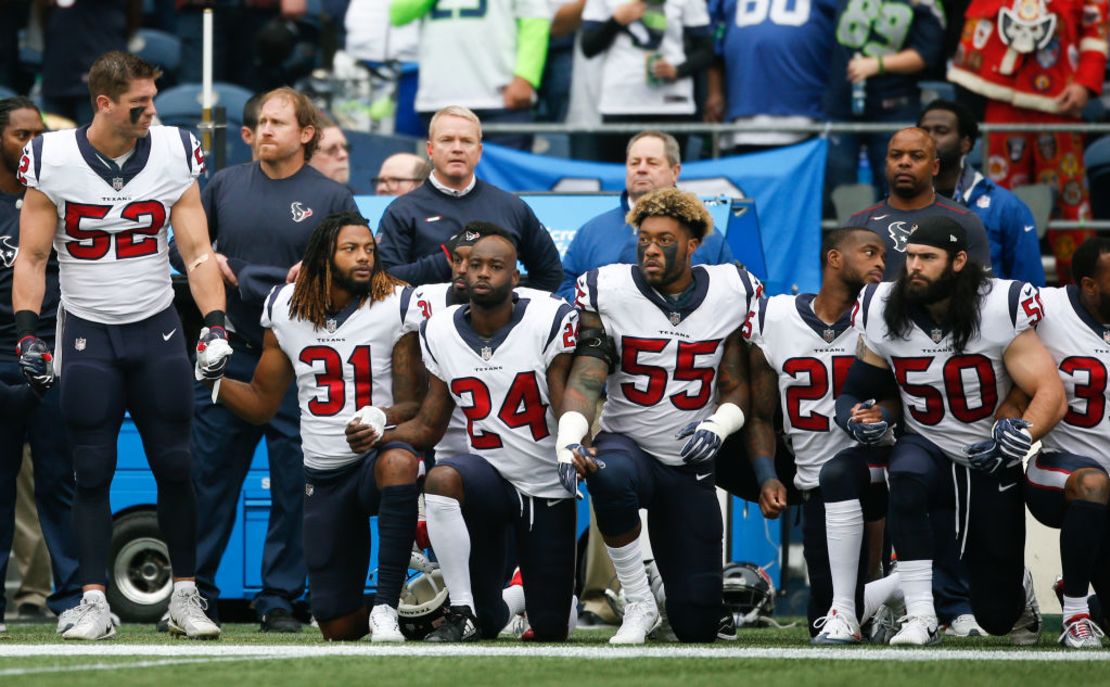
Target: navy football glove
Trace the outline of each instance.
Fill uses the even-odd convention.
[[[964,452],[968,459],[970,466],[974,469],[993,474],[1005,461],[996,443],[992,438],[974,443],[964,448]]]
[[[205,380],[213,381],[221,379],[228,364],[232,350],[228,342],[226,330],[222,327],[215,326],[201,328],[196,348],[195,377],[198,381]]]
[[[874,445],[879,443],[890,427],[889,414],[881,405],[879,409],[883,419],[878,422],[870,423],[862,423],[849,419],[847,426],[848,433],[859,443],[865,445]],[[876,399],[869,399],[860,404],[862,408],[869,409],[876,405]]]
[[[557,450],[557,462],[559,478],[560,482],[566,491],[572,496],[577,494],[578,475],[573,462],[573,453],[577,453],[584,456],[587,450],[581,443],[574,443]]]
[[[1014,464],[1022,461],[1033,445],[1033,439],[1027,428],[1031,426],[1030,422],[1022,419],[1012,418],[1007,418],[997,421],[994,425],[992,431],[993,438],[996,443],[1001,454],[1008,460],[1008,464]]]
[[[17,353],[19,357],[19,365],[22,373],[33,390],[40,396],[50,389],[56,379],[51,350],[44,341],[33,335],[28,335],[19,340],[17,344]]]
[[[675,440],[690,437],[681,451],[681,456],[685,464],[695,464],[705,462],[713,459],[723,444],[724,437],[716,422],[711,418],[699,422],[691,422],[675,434]]]

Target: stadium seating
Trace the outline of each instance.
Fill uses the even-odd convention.
[[[1052,187],[1046,184],[1031,184],[1013,187],[1012,192],[1030,208],[1034,218],[1038,238],[1043,238],[1047,229],[1054,202],[1054,193]]]
[[[1089,185],[1093,217],[1099,219],[1110,219],[1110,136],[1104,136],[1091,144],[1086,150],[1084,155]]]
[[[238,131],[242,125],[242,111],[247,101],[253,94],[245,89],[233,84],[218,82],[213,84],[216,105],[225,107],[227,122],[226,162],[228,166],[251,160],[250,149],[243,143]],[[197,126],[201,118],[201,84],[183,84],[160,93],[155,99],[155,104],[163,124],[187,128],[199,137]]]
[[[136,46],[133,52],[152,64],[159,66],[170,78],[171,82],[176,80],[176,73],[180,63],[181,53],[181,43],[177,36],[155,29],[140,29],[136,37]]]
[[[875,203],[876,199],[876,192],[874,186],[867,184],[856,183],[858,184],[843,184],[836,187],[832,192],[831,197],[835,209],[838,224],[842,226],[846,224],[852,215]]]

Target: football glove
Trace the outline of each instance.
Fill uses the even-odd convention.
[[[21,372],[33,390],[40,396],[52,387],[56,379],[51,350],[43,340],[33,335],[27,335],[17,342],[17,351]]]
[[[865,445],[874,445],[879,443],[885,435],[890,427],[889,414],[885,409],[879,406],[882,418],[879,422],[869,423],[864,423],[849,419],[847,425],[848,433],[859,443]],[[876,399],[869,399],[860,404],[861,408],[868,409],[876,406]]]
[[[993,438],[997,445],[999,451],[1008,461],[1008,465],[1021,462],[1030,450],[1033,444],[1033,438],[1027,428],[1032,424],[1026,420],[1015,418],[1007,418],[997,421],[994,425],[992,431]]]
[[[974,443],[963,448],[971,468],[991,474],[1004,464],[1004,459],[998,449],[997,444],[992,438]]]
[[[221,379],[225,371],[233,351],[228,342],[226,330],[222,327],[214,326],[202,328],[197,341],[196,350],[195,379],[199,381],[206,380],[213,381]]]
[[[557,450],[557,464],[560,483],[570,495],[577,495],[578,475],[573,462],[573,453],[586,454],[587,449],[580,443],[569,444]]]
[[[691,422],[674,435],[676,440],[689,437],[681,452],[681,456],[685,464],[693,464],[705,462],[713,459],[721,447],[725,438],[742,427],[745,420],[742,410],[733,403],[722,403],[714,414],[700,422]]]

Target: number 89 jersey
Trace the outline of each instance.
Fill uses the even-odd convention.
[[[743,330],[745,338],[760,348],[769,367],[776,372],[786,434],[797,464],[795,486],[800,489],[812,489],[818,487],[820,467],[840,451],[855,444],[848,434],[834,424],[835,402],[855,356],[858,333],[852,327],[847,313],[836,323],[829,325],[820,320],[811,307],[815,294],[801,294],[797,296],[781,295],[761,300]]]
[[[592,270],[578,278],[576,304],[578,309],[599,314],[607,335],[613,338],[619,357],[619,368],[607,378],[607,397],[600,424],[602,431],[618,433],[634,440],[641,449],[668,465],[683,465],[680,452],[686,440],[675,439],[675,433],[692,421],[700,421],[715,412],[717,372],[725,346],[725,339],[742,326],[752,305],[763,292],[760,281],[735,265],[700,265],[693,268],[694,288],[684,304],[674,305],[662,297],[647,282],[637,265],[619,264]]]
[[[121,167],[97,151],[87,140],[87,127],[47,133],[31,141],[24,149],[17,176],[23,185],[42,191],[57,208],[58,216],[54,247],[59,259],[61,296],[63,309],[84,319],[105,324],[125,324],[145,319],[171,306],[173,298],[168,259],[167,223],[170,210],[204,169],[204,159],[195,137],[175,127],[153,126],[146,137],[139,138],[132,153]]]
[[[1110,366],[1110,330],[1092,317],[1080,302],[1077,288],[1073,285],[1062,288],[1047,288],[1040,291],[1048,315],[1038,327],[1038,335],[1057,363],[1068,401],[1068,410],[1063,419],[1042,440],[1044,447],[1094,459],[1110,472],[1110,429],[1107,425],[1108,375],[1107,371]]]
[[[393,405],[392,355],[394,346],[403,335],[415,330],[415,323],[405,322],[411,287],[397,286],[391,295],[379,302],[367,301],[360,307],[353,303],[333,318],[327,319],[325,328],[318,329],[309,321],[289,318],[289,304],[295,284],[288,284],[271,290],[261,317],[261,325],[271,330],[294,368],[300,411],[300,429],[305,466],[315,469],[333,470],[355,462],[360,456],[349,449],[343,430],[356,410],[369,405],[385,408]]]
[[[533,497],[566,498],[566,493],[558,479],[555,454],[555,418],[548,391],[547,370],[557,355],[573,352],[576,342],[578,313],[563,301],[546,295],[534,299],[515,294],[511,321],[491,338],[485,340],[473,330],[468,317],[469,306],[454,306],[435,314],[421,325],[421,340],[426,370],[446,384],[457,406],[465,415],[471,449],[494,466],[501,475],[523,493]]]
[[[906,429],[935,443],[954,462],[968,466],[964,450],[970,444],[990,438],[995,410],[1012,388],[1012,380],[1003,363],[1004,353],[1014,338],[1040,321],[1043,311],[1037,290],[1029,284],[1010,280],[989,279],[981,295],[979,328],[959,354],[953,350],[950,332],[936,325],[923,309],[911,310],[912,326],[906,339],[889,332],[882,314],[895,283],[889,282],[866,286],[860,295],[853,313],[853,322],[868,347],[888,363],[899,387]]]

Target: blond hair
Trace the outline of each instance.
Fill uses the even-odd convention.
[[[471,110],[463,106],[451,105],[438,110],[432,117],[429,123],[428,132],[429,139],[431,139],[437,123],[442,117],[452,116],[457,117],[473,122],[478,127],[478,135],[479,141],[482,137],[481,121],[478,116]]]
[[[626,216],[626,222],[638,230],[642,222],[649,217],[670,217],[687,228],[696,239],[701,240],[713,230],[713,222],[712,217],[696,194],[670,187],[653,190],[640,198]]]

